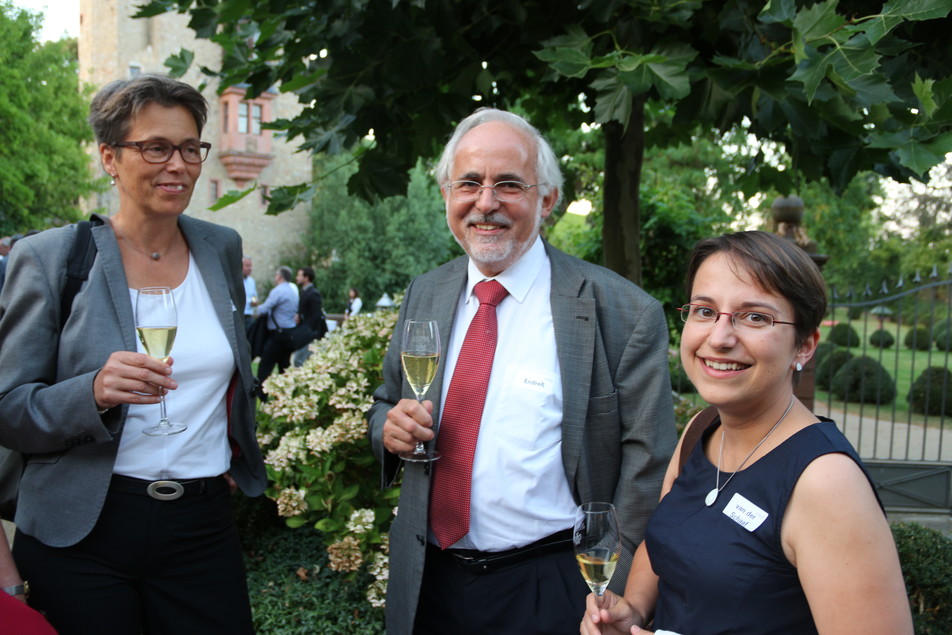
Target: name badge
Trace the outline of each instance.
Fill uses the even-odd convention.
[[[526,367],[519,367],[515,373],[515,383],[517,388],[527,389],[542,393],[551,393],[554,380],[553,376],[547,374],[540,370]]]
[[[739,494],[734,494],[722,512],[735,522],[751,532],[755,531],[767,518],[769,514],[747,499]]]

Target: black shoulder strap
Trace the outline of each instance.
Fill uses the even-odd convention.
[[[709,428],[718,415],[717,409],[713,406],[709,406],[698,413],[682,437],[678,468],[678,474],[680,474],[688,458],[705,431]]]
[[[77,222],[76,235],[67,263],[66,282],[61,299],[61,312],[60,329],[64,327],[71,311],[74,298],[87,278],[97,253],[97,248],[91,234],[91,226],[104,224],[100,218],[92,217],[91,219]]]

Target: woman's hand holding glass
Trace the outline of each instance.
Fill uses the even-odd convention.
[[[168,362],[177,330],[177,315],[173,296],[170,287],[146,287],[138,291],[135,310],[137,334],[147,353],[162,362]],[[151,436],[163,436],[182,433],[187,427],[184,423],[170,422],[167,416],[164,396],[164,392],[160,392],[159,401],[161,415],[158,423],[143,430],[144,434]]]

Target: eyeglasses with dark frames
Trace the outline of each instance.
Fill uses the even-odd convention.
[[[115,147],[135,147],[147,163],[160,164],[170,160],[174,152],[178,150],[182,158],[186,163],[199,164],[205,161],[211,147],[211,143],[207,142],[189,141],[176,145],[164,140],[154,140],[150,141],[134,141],[115,143]]]
[[[489,188],[497,200],[501,202],[517,202],[526,198],[529,189],[543,185],[545,183],[527,184],[517,181],[501,181],[491,185],[482,185],[476,181],[464,180],[457,180],[443,186],[449,191],[452,198],[459,202],[471,202],[478,199],[483,189]]]
[[[771,315],[763,312],[751,311],[720,312],[710,306],[699,304],[686,304],[678,308],[682,321],[686,323],[707,324],[715,324],[722,315],[730,316],[732,326],[736,329],[741,328],[755,330],[773,326],[777,324],[796,325],[795,322],[777,320]]]

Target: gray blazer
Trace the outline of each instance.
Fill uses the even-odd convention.
[[[676,442],[671,386],[667,366],[668,329],[660,304],[637,286],[605,268],[573,258],[545,244],[551,264],[551,303],[563,391],[562,453],[565,475],[577,502],[613,501],[617,508],[623,537],[623,552],[613,579],[612,590],[622,591],[634,550],[642,539],[647,520],[658,501],[663,476]],[[437,319],[443,339],[449,342],[460,295],[467,281],[467,257],[461,257],[415,279],[407,290],[384,366],[385,384],[374,393],[375,402],[368,415],[370,436],[375,454],[382,465],[382,485],[392,485],[402,464],[403,474],[399,511],[390,531],[390,569],[386,607],[387,633],[400,635],[412,632],[426,552],[430,472],[425,464],[404,463],[384,448],[381,435],[388,410],[401,398],[414,396],[402,375],[399,356],[403,320],[418,317]],[[434,413],[439,413],[444,359],[429,394],[434,396]]]
[[[91,387],[96,374],[114,350],[137,350],[134,317],[118,244],[109,224],[91,229],[98,253],[88,279],[76,297],[67,323],[60,333],[60,300],[65,281],[66,264],[75,234],[75,225],[49,230],[19,241],[10,257],[6,283],[0,298],[0,444],[30,455],[21,482],[15,521],[20,529],[52,547],[75,545],[92,530],[100,514],[108,488],[127,411],[125,404],[99,416]],[[209,292],[218,317],[233,350],[236,367],[230,411],[229,435],[235,445],[230,472],[244,492],[255,497],[266,488],[266,473],[255,436],[253,389],[250,352],[243,326],[244,289],[241,272],[242,244],[236,231],[182,215],[178,221]]]

